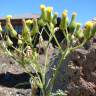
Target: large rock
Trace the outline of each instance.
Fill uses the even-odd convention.
[[[83,49],[77,49],[74,53],[70,54],[62,64],[61,69],[60,67],[60,71],[55,82],[54,88],[53,91],[56,91],[58,89],[67,90],[68,94],[68,96],[96,96],[96,44],[94,43],[95,44],[91,44],[89,48],[88,47],[86,51],[83,47]],[[58,61],[60,57],[59,55],[58,58],[56,58],[54,65],[58,64]],[[47,79],[50,78],[52,71],[51,69],[48,74]]]

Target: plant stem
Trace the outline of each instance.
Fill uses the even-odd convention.
[[[51,86],[49,90],[49,93],[52,92],[53,87],[55,83],[56,78],[60,70],[60,68],[63,63],[63,62],[66,58],[70,52],[70,48],[66,48],[66,49],[63,54],[60,55],[63,56],[59,59],[59,63],[58,64],[55,72],[53,77],[51,81]]]

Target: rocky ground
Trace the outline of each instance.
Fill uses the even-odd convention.
[[[79,49],[77,50],[69,56],[68,57],[64,62],[61,67],[60,72],[57,79],[54,87],[54,91],[59,88],[60,88],[67,91],[68,95],[69,96],[96,96],[96,43],[92,43],[89,47],[90,48],[84,49]],[[2,52],[0,52],[0,96],[31,96],[31,88],[29,83],[29,75],[25,73],[21,66],[19,65],[11,58],[2,54]],[[42,64],[43,60],[44,56],[42,54],[40,59]],[[22,83],[26,83],[26,85],[22,85],[18,86],[15,85],[20,84]],[[57,61],[55,62],[58,62],[58,59],[56,59]]]
[[[68,96],[96,96],[96,43],[91,43],[93,44],[90,44],[89,49],[87,45],[87,50],[85,49],[78,49],[67,58],[64,62],[60,69],[60,73],[58,75],[55,86],[54,87],[55,91],[56,90],[59,88],[65,90],[67,90],[68,94]]]

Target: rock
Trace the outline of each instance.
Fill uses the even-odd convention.
[[[82,49],[77,49],[74,53],[70,54],[62,64],[61,69],[60,67],[60,71],[56,79],[55,84],[53,90],[54,91],[59,90],[57,89],[67,90],[68,92],[68,96],[96,96],[96,50],[94,46],[93,48],[93,44],[88,50]],[[59,55],[58,58],[55,59],[54,65],[58,64],[58,60],[60,57]],[[49,79],[51,75],[50,75],[52,71],[50,71],[48,75],[49,75]]]

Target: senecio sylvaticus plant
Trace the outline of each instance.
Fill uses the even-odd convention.
[[[20,34],[18,34],[14,28],[11,23],[11,18],[13,17],[8,15],[6,18],[6,24],[5,28],[6,30],[4,36],[2,36],[2,31],[1,22],[0,25],[0,33],[2,38],[4,38],[3,45],[8,55],[14,58],[24,69],[30,76],[30,82],[32,90],[32,96],[37,96],[36,93],[36,92],[38,88],[40,89],[40,93],[39,96],[64,96],[66,95],[63,90],[57,90],[57,92],[53,93],[53,89],[55,82],[57,76],[60,71],[60,67],[62,66],[63,62],[67,57],[70,53],[74,52],[77,48],[81,48],[86,43],[95,35],[96,31],[96,23],[89,21],[85,23],[84,28],[81,28],[81,24],[78,22],[76,22],[76,19],[77,13],[75,12],[72,13],[72,16],[70,22],[68,19],[68,11],[66,10],[64,10],[62,14],[60,23],[58,27],[55,27],[57,23],[57,19],[58,15],[56,11],[55,13],[52,7],[47,7],[44,5],[42,5],[40,6],[41,12],[40,18],[36,19],[27,19],[29,20],[22,19],[22,33]],[[48,49],[50,42],[51,44],[52,39],[54,39],[56,43],[56,47],[59,52],[55,55],[57,56],[61,53],[61,57],[53,73],[52,74],[52,78],[51,76],[47,82],[46,81],[46,75],[50,68],[50,64],[51,65],[48,58],[49,57],[48,53]],[[35,45],[36,40],[38,33],[39,35],[39,44],[41,44],[44,46],[45,52],[45,60],[43,65],[38,63],[40,54],[37,51]],[[64,36],[63,40],[61,41],[64,41],[66,46],[67,47],[63,48],[62,47],[60,43],[62,42],[59,42],[55,35],[56,29],[60,30],[60,32],[62,32]],[[49,37],[47,45],[45,46],[44,40],[41,33],[46,32],[47,35],[48,33],[48,37]],[[12,39],[13,38],[17,40],[17,45],[19,46],[14,46]],[[35,74],[37,75],[33,75],[30,71],[31,67]],[[9,47],[13,48],[15,50],[10,49]],[[46,28],[47,26],[47,30]],[[40,29],[41,28],[43,29]]]

